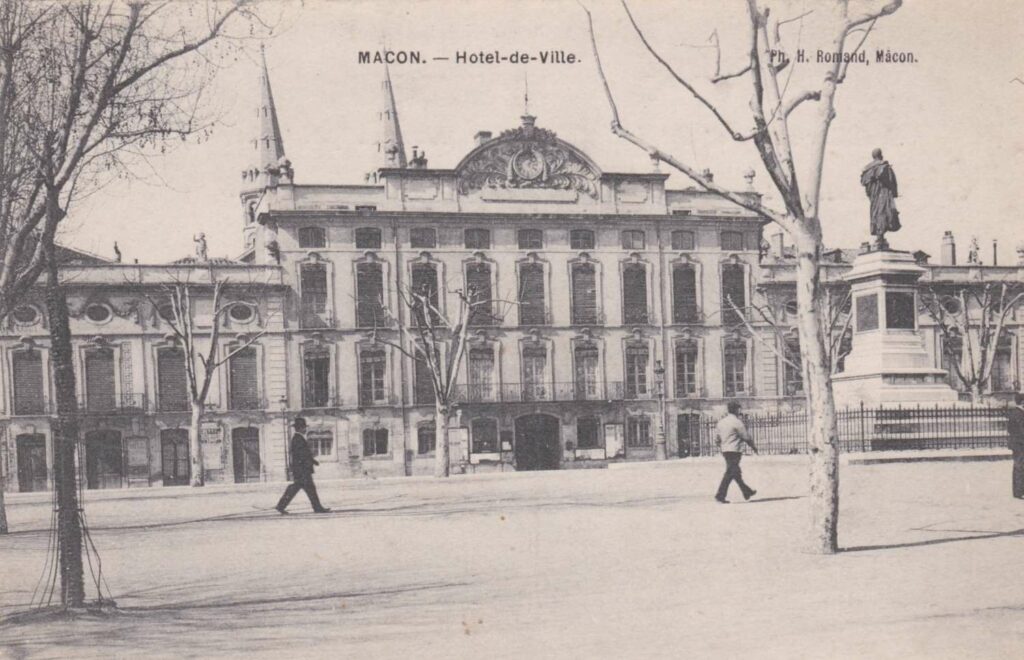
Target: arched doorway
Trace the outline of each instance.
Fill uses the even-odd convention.
[[[560,465],[559,424],[557,417],[541,414],[533,414],[517,418],[515,422],[515,444],[514,451],[517,471],[558,469]]]

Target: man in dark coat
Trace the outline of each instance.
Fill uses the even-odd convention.
[[[1021,406],[1022,399],[1018,396],[1014,406],[1007,410],[1008,422],[1007,426],[1008,436],[1008,445],[1011,450],[1013,459],[1012,478],[1012,497],[1024,499],[1024,410]]]
[[[313,457],[305,436],[307,426],[304,418],[296,417],[292,424],[295,431],[290,442],[290,457],[293,481],[287,488],[275,508],[280,514],[286,514],[286,508],[294,496],[301,490],[305,491],[315,513],[325,513],[331,509],[323,507],[319,499],[313,479],[314,466],[319,465],[318,461]]]
[[[885,246],[884,233],[901,229],[898,212],[894,201],[898,194],[896,178],[892,168],[888,162],[883,159],[882,150],[875,148],[872,153],[873,160],[863,169],[860,180],[870,201],[870,234],[876,236],[879,246]]]

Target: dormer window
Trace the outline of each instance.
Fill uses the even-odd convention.
[[[365,227],[355,229],[355,245],[357,249],[381,249],[381,229],[373,227]]]
[[[299,247],[306,249],[325,248],[327,244],[326,235],[326,230],[321,227],[300,227],[298,233]]]

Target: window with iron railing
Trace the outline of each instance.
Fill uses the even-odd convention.
[[[523,386],[523,394],[524,400],[546,400],[548,396],[548,389],[546,385],[547,357],[547,350],[543,347],[524,347],[522,354]]]
[[[600,394],[598,374],[599,370],[599,352],[596,346],[589,344],[576,345],[574,352],[576,398],[591,400],[600,398]]]
[[[331,357],[329,351],[325,348],[308,348],[303,354],[303,406],[307,408],[317,408],[328,407],[330,400],[330,389]]]
[[[494,351],[488,347],[470,348],[468,364],[469,377],[468,381],[468,395],[470,401],[487,401],[494,400],[495,396],[494,367]]]
[[[86,409],[91,412],[113,411],[116,407],[115,376],[115,358],[113,348],[97,348],[88,350],[85,355],[85,369]]]

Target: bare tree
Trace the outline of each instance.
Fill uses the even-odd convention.
[[[441,311],[436,289],[428,286],[415,290],[411,286],[404,290],[399,286],[398,297],[402,309],[397,314],[380,305],[390,325],[398,328],[399,341],[390,341],[376,328],[373,333],[374,339],[394,348],[410,359],[428,369],[434,398],[435,414],[435,477],[450,476],[451,464],[449,433],[451,417],[459,400],[457,388],[465,356],[472,340],[474,327],[480,329],[502,319],[506,310],[516,303],[493,298],[486,292],[476,290],[472,287],[448,291],[457,303],[453,315],[446,315]],[[410,320],[404,319],[407,312]]]
[[[163,319],[170,327],[183,356],[188,398],[191,416],[189,430],[190,484],[194,487],[203,486],[205,477],[201,438],[202,427],[207,411],[209,393],[216,372],[238,354],[254,345],[267,331],[267,321],[259,331],[240,335],[237,341],[229,346],[222,346],[221,336],[224,319],[234,304],[244,304],[235,299],[225,300],[224,295],[228,282],[224,279],[214,279],[212,286],[180,281],[165,292],[166,301],[149,300],[156,310],[164,309]],[[201,328],[195,304],[197,295],[211,298],[210,326],[208,330]],[[244,298],[254,299],[250,289],[245,289],[250,293]]]
[[[823,249],[820,209],[821,187],[829,129],[835,116],[836,91],[845,79],[852,54],[858,53],[877,21],[901,8],[902,0],[863,2],[832,0],[815,8],[814,14],[824,20],[822,49],[832,57],[815,87],[791,93],[780,74],[785,68],[797,66],[790,59],[773,57],[773,53],[796,52],[782,37],[782,26],[800,18],[779,17],[758,0],[746,0],[747,41],[741,66],[733,73],[714,72],[712,85],[747,80],[750,91],[750,116],[741,127],[690,79],[679,72],[654,46],[624,0],[625,14],[648,53],[715,119],[732,141],[752,143],[781,200],[783,209],[772,208],[757,197],[734,192],[701,175],[696,164],[685,162],[625,127],[601,62],[591,12],[585,8],[595,63],[612,116],[611,131],[644,151],[655,161],[663,161],[692,180],[698,187],[723,197],[769,221],[775,222],[792,238],[797,250],[797,291],[800,342],[811,421],[809,428],[810,465],[811,549],[825,554],[838,551],[838,516],[839,512],[837,420],[831,382],[820,266]],[[790,122],[798,108],[814,101],[815,112],[803,135],[809,143],[805,168],[798,168],[791,141]]]
[[[999,344],[1005,333],[1006,320],[1024,297],[1024,288],[1004,283],[987,283],[980,285],[965,286],[945,291],[932,286],[921,297],[921,303],[940,331],[943,353],[953,368],[956,377],[971,394],[972,401],[979,402],[991,388],[991,379],[998,353]]]

